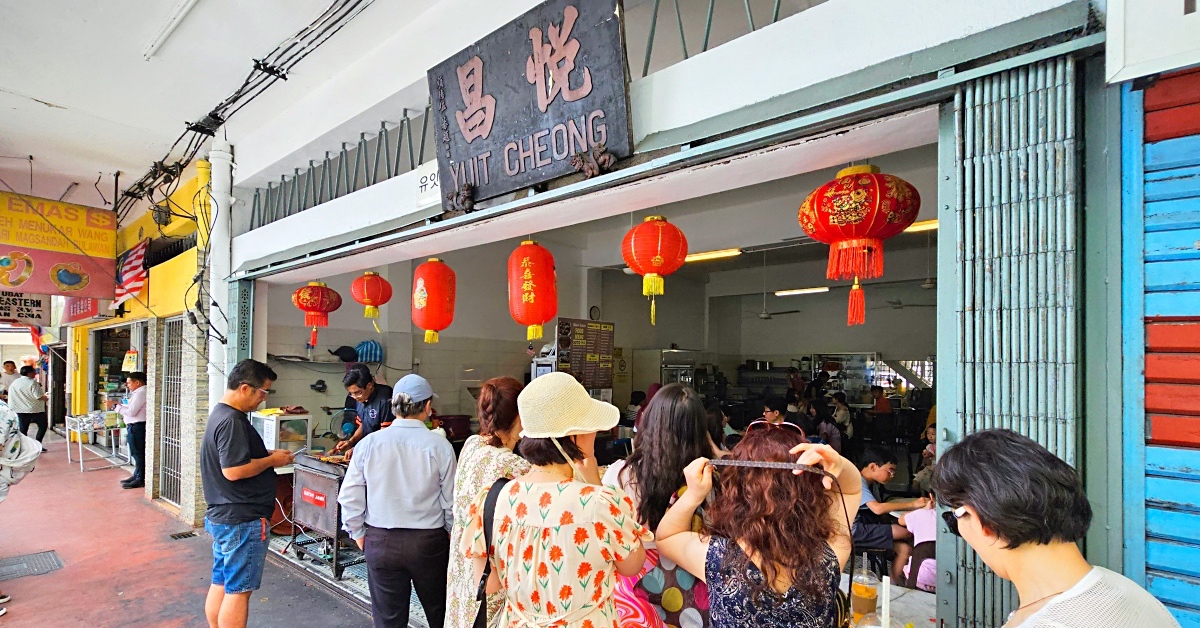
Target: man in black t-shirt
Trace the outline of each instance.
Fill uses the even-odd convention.
[[[213,538],[213,569],[211,583],[205,605],[205,613],[210,627],[246,627],[250,593],[259,588],[269,541],[269,520],[273,513],[276,485],[275,468],[291,464],[294,456],[287,450],[267,450],[262,439],[249,422],[247,414],[264,402],[277,375],[265,364],[247,358],[238,363],[229,374],[225,393],[210,414],[200,452],[201,476],[207,505],[205,529]]]
[[[379,430],[391,423],[394,418],[392,411],[392,387],[374,382],[374,375],[365,364],[357,363],[350,367],[343,379],[344,385],[350,397],[355,401],[357,414],[360,424],[353,435],[347,440],[336,443],[333,452],[345,452],[347,459],[351,457],[356,444],[369,434]]]

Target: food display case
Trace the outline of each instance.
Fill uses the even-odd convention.
[[[285,449],[294,452],[307,447],[311,447],[312,417],[308,414],[269,414],[261,412],[251,412],[250,421],[252,425],[262,438],[268,450]]]

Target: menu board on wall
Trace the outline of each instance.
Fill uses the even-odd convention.
[[[588,389],[598,389],[613,388],[614,324],[607,322],[579,319],[559,318],[557,328],[557,370],[571,374]]]

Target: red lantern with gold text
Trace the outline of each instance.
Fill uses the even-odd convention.
[[[364,313],[365,318],[375,319],[380,317],[379,307],[389,302],[393,295],[392,287],[388,281],[375,272],[367,271],[361,276],[355,279],[351,285],[351,296],[358,303],[365,306]]]
[[[807,197],[798,212],[798,223],[811,238],[831,246],[827,266],[827,278],[834,280],[855,279],[849,299],[848,326],[865,323],[865,298],[858,279],[882,277],[884,269],[883,241],[902,232],[914,222],[920,207],[919,193],[911,184],[895,176],[880,173],[877,167],[866,165],[846,168],[838,172],[837,178],[819,187]]]
[[[310,282],[307,286],[297,289],[292,296],[293,305],[305,312],[305,325],[312,328],[309,345],[315,348],[318,338],[318,328],[328,326],[328,313],[335,311],[341,307],[342,300],[339,294],[321,282]]]
[[[664,294],[664,277],[676,271],[684,264],[688,251],[687,239],[681,230],[661,216],[649,216],[642,223],[631,228],[624,237],[622,244],[622,255],[625,262],[630,268],[643,277],[643,294],[651,300],[651,323],[655,325],[656,313],[655,297]]]
[[[448,265],[436,258],[431,258],[415,269],[413,280],[412,309],[412,323],[425,331],[424,339],[426,343],[438,343],[439,333],[453,323],[456,293],[456,275]]]
[[[510,314],[516,322],[527,326],[527,339],[532,341],[543,337],[542,325],[557,316],[557,296],[556,275],[553,256],[548,250],[531,240],[525,240],[510,256],[508,262],[508,286]]]

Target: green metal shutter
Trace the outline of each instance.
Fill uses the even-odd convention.
[[[939,302],[953,305],[939,316],[939,364],[951,366],[939,370],[939,415],[944,447],[973,432],[993,428],[1008,428],[1028,436],[1074,466],[1079,459],[1080,425],[1079,371],[1080,215],[1076,63],[1072,57],[1059,57],[964,83],[951,105],[943,106],[939,164],[941,180],[939,215],[945,244],[939,256]],[[939,619],[949,626],[1001,626],[1018,603],[1014,589],[988,569],[973,550],[941,526],[938,539]]]

